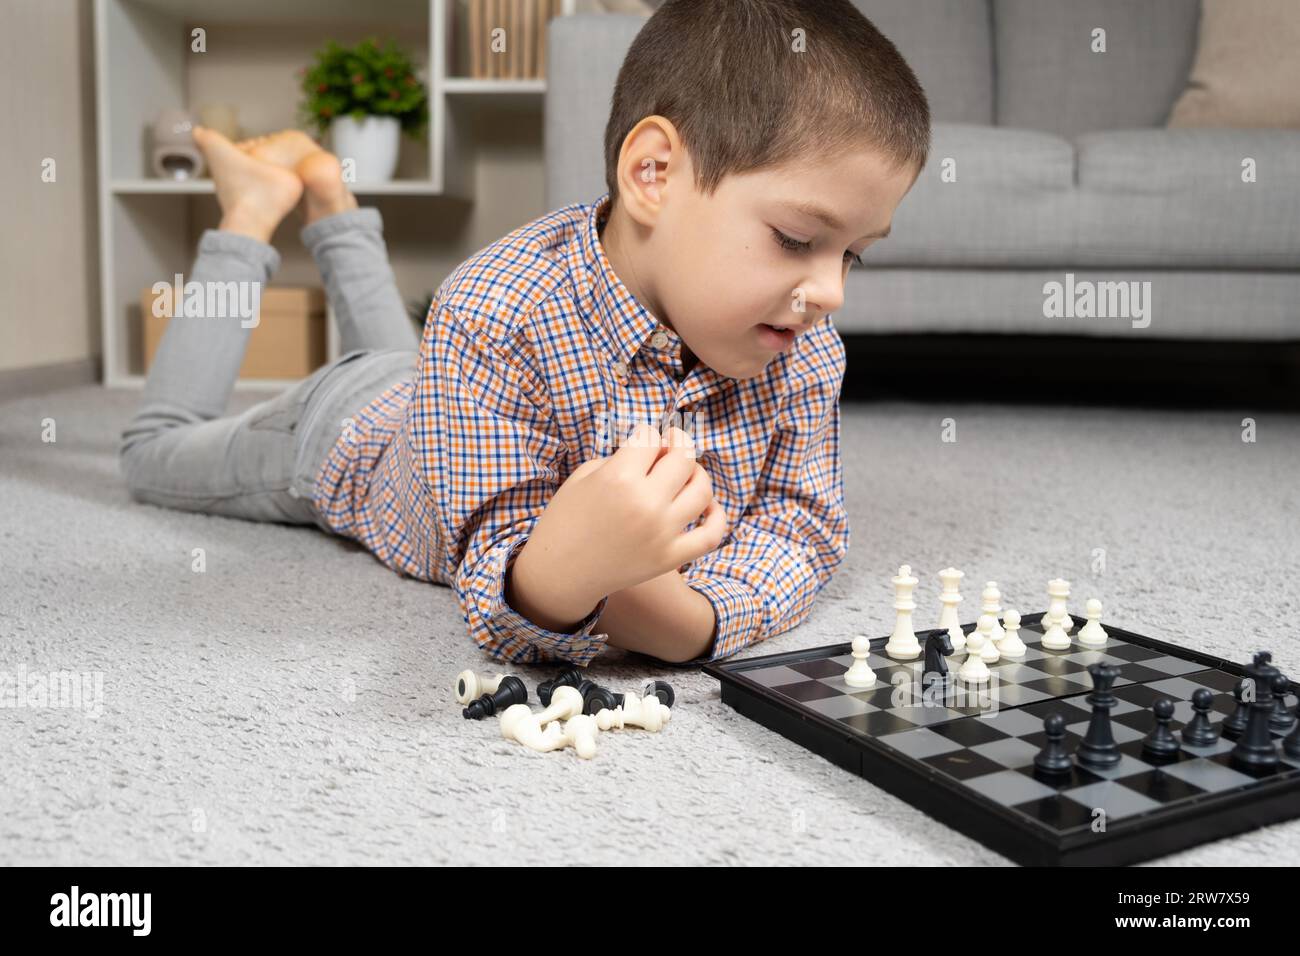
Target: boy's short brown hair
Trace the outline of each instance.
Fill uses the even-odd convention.
[[[931,145],[929,103],[911,68],[895,48],[849,0],[667,0],[638,32],[620,68],[604,137],[606,181],[612,199],[618,196],[616,167],[622,143],[634,126],[648,115],[662,115],[674,123],[693,161],[698,189],[710,196],[724,176],[824,155],[865,143],[881,150],[899,167],[923,167]],[[796,52],[798,37],[803,36],[803,52]]]

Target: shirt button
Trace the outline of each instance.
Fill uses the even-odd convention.
[[[620,361],[613,364],[612,369],[615,376],[620,379],[626,378],[628,374],[628,365],[624,362]]]
[[[656,348],[663,348],[667,345],[669,340],[667,335],[663,330],[658,330],[651,336],[651,345]]]
[[[296,499],[299,498],[299,494],[298,490],[294,487],[290,486],[288,489],[288,493],[291,497]]]

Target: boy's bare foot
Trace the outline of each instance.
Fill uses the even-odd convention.
[[[295,169],[304,186],[306,223],[310,224],[324,217],[357,208],[357,201],[342,179],[340,162],[336,156],[322,149],[318,148],[297,161]]]
[[[285,129],[275,133],[243,140],[235,144],[240,149],[260,160],[291,170],[303,158],[313,152],[320,151],[321,147],[312,138],[302,131],[294,129]]]
[[[342,180],[340,161],[302,131],[288,129],[271,134],[245,140],[235,145],[253,157],[294,171],[302,181],[304,188],[305,222],[309,224],[326,216],[357,208],[357,202]]]
[[[193,138],[204,154],[215,185],[217,197],[223,213],[219,229],[249,236],[268,243],[276,227],[298,202],[303,190],[301,179],[291,171],[261,160],[238,147],[218,132],[201,126],[194,126]]]

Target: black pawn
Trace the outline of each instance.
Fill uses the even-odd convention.
[[[540,682],[537,688],[538,699],[545,708],[550,705],[554,689],[559,686],[566,686],[577,687],[583,680],[582,673],[576,668],[567,668],[551,680]]]
[[[1191,721],[1182,728],[1183,742],[1189,746],[1211,746],[1218,738],[1218,732],[1210,721],[1209,714],[1213,701],[1213,692],[1206,688],[1200,688],[1192,695],[1192,705],[1195,713]]]
[[[1248,678],[1252,680],[1256,693],[1255,700],[1250,704],[1246,728],[1230,755],[1230,763],[1248,770],[1267,770],[1276,766],[1279,760],[1269,727],[1269,719],[1273,710],[1272,685],[1278,670],[1271,665],[1271,654],[1265,651],[1255,653],[1253,663],[1245,668]]]
[[[1243,733],[1246,727],[1249,713],[1249,706],[1245,699],[1247,680],[1243,678],[1236,686],[1233,692],[1236,703],[1236,707],[1231,715],[1223,722],[1222,733],[1225,738],[1235,740]]]
[[[1143,756],[1153,760],[1164,760],[1175,756],[1180,749],[1177,739],[1168,726],[1174,714],[1174,702],[1166,697],[1162,697],[1155,702],[1152,709],[1157,724],[1144,740],[1142,750]]]
[[[1114,739],[1109,713],[1118,701],[1110,689],[1119,675],[1119,666],[1095,663],[1086,667],[1092,678],[1094,690],[1086,699],[1092,705],[1092,715],[1084,738],[1076,752],[1076,757],[1082,766],[1108,770],[1121,760],[1121,753]]]
[[[1047,740],[1045,746],[1034,758],[1034,766],[1042,772],[1052,774],[1068,772],[1073,767],[1069,753],[1064,749],[1065,720],[1061,714],[1054,712],[1044,719],[1043,725]]]
[[[583,680],[577,688],[583,696],[584,704],[583,713],[587,715],[595,715],[601,710],[608,709],[612,710],[622,705],[624,697],[596,684],[589,680]]]
[[[663,680],[655,680],[646,684],[642,693],[642,697],[653,695],[665,706],[672,708],[675,701],[675,693],[671,684]]]
[[[1291,730],[1296,722],[1296,718],[1286,707],[1286,696],[1290,688],[1290,681],[1280,671],[1272,681],[1273,708],[1269,718],[1269,729],[1275,733],[1284,734]]]
[[[463,718],[477,720],[496,714],[514,704],[527,703],[527,690],[522,680],[511,675],[503,678],[496,692],[484,695],[471,702],[463,711]]]

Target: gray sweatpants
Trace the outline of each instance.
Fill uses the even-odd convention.
[[[392,385],[414,376],[420,341],[395,284],[382,235],[382,218],[374,208],[362,208],[321,219],[302,230],[302,240],[316,261],[339,327],[341,356],[275,398],[259,403],[238,416],[223,417],[252,330],[238,317],[172,317],[149,370],[140,407],[120,437],[120,463],[133,499],[166,507],[261,521],[324,525],[310,501],[317,471],[342,432],[343,422]],[[248,237],[209,229],[203,233],[187,283],[268,282],[281,262],[275,248]]]

